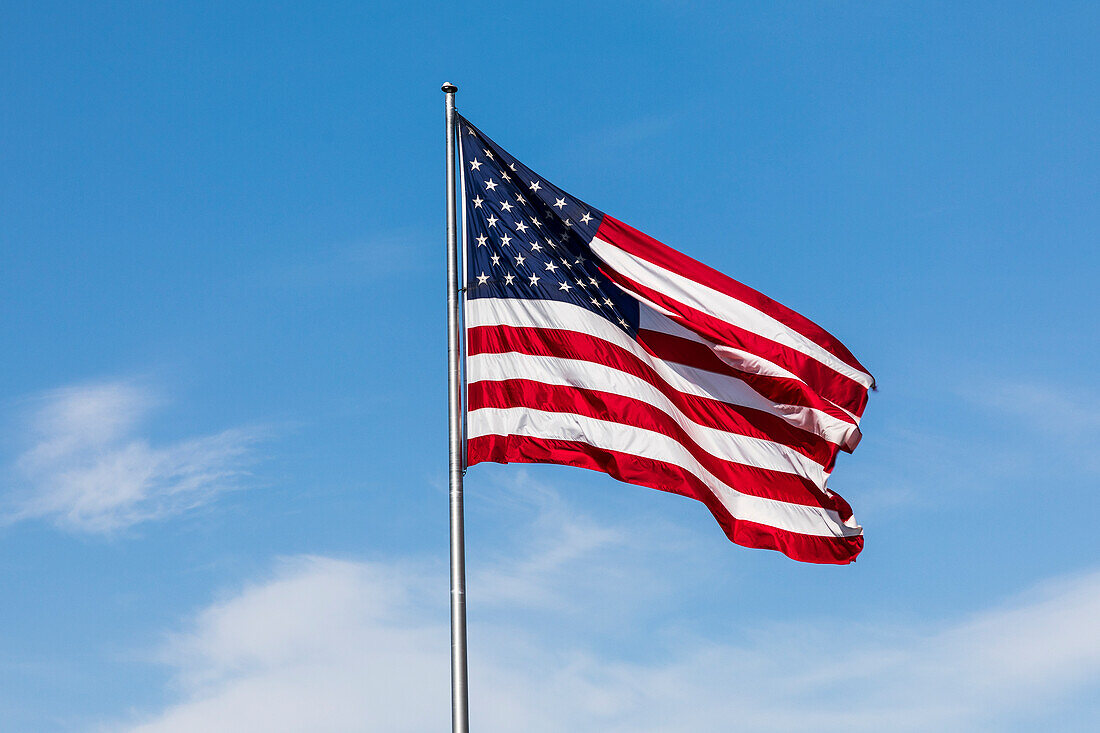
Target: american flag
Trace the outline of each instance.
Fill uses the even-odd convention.
[[[860,439],[859,422],[874,378],[837,339],[802,316],[750,288],[670,248],[559,189],[515,159],[461,116],[457,117],[464,206],[467,417],[467,465],[488,462],[554,463],[595,469],[627,482],[688,496],[706,504],[732,542],[749,547],[775,549],[798,561],[847,564],[863,549],[862,529],[844,500],[825,486],[839,450],[852,451]]]

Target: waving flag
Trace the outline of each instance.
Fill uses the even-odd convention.
[[[749,547],[776,549],[799,561],[846,564],[863,549],[862,531],[845,500],[825,487],[839,450],[854,450],[872,377],[837,339],[799,314],[561,191],[516,160],[461,116],[458,125],[465,226],[467,381],[467,464],[524,462],[565,464],[603,471],[622,481],[689,496],[706,504],[732,542]]]

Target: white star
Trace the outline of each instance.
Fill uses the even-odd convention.
[[[475,208],[480,208],[484,200],[479,197],[481,196],[477,196],[476,198],[471,201],[474,203]]]
[[[531,286],[535,286],[539,283],[539,278],[535,275],[534,274],[529,278]]]
[[[514,226],[520,233],[524,233],[529,227],[521,221]]]
[[[541,223],[537,218],[533,217],[532,222],[536,227],[541,228]]]
[[[505,284],[507,285],[511,285],[513,280],[516,278],[511,274],[506,274],[505,279]]]
[[[541,246],[536,242],[530,244],[532,251],[541,251]]]
[[[492,263],[494,266],[499,265],[500,260],[500,256],[498,254],[494,254],[491,258]]]
[[[624,319],[620,318],[618,322],[623,328],[627,328],[628,324]]]
[[[564,198],[557,198],[553,206],[559,208],[559,210],[563,208],[566,204]]]
[[[572,225],[571,220],[567,218],[567,219],[564,220],[564,225],[568,227]]]
[[[491,179],[489,179],[485,185],[487,189],[491,191],[495,189],[499,184],[495,183],[496,182]]]
[[[573,264],[564,259],[561,259],[562,264],[567,268],[572,268]]]
[[[501,174],[503,180],[509,181],[511,180],[509,175],[504,171],[502,171]]]
[[[502,238],[501,241],[502,246],[509,246],[509,243],[511,239],[509,235],[505,233]]]
[[[514,163],[510,163],[512,164],[509,164],[509,168],[514,172],[518,171],[517,170]]]
[[[471,170],[479,170],[482,164],[479,160],[476,159],[470,162]]]
[[[483,235],[481,235],[477,237],[478,247],[486,246],[486,243],[487,237]]]
[[[600,302],[595,298],[592,298],[591,301],[594,305],[598,307],[600,306]]]
[[[557,268],[552,261],[551,261],[546,264],[545,269],[553,273]]]
[[[489,228],[490,227],[494,227],[499,220],[495,216],[491,214],[489,218],[487,223]]]
[[[533,191],[537,192],[541,187],[541,186],[540,182],[536,181],[532,182],[531,181],[529,188]]]
[[[483,151],[485,155],[486,155],[488,159],[493,160],[493,156],[490,150],[486,149],[483,150]]]
[[[521,203],[526,203],[526,202],[522,195],[517,195],[516,198],[517,202],[523,204]]]
[[[474,136],[475,134],[474,130],[472,127],[468,127],[467,129],[468,131],[468,135]]]
[[[477,276],[478,281],[478,285],[482,285],[486,284],[489,279],[489,276],[483,273]]]
[[[572,287],[566,282],[562,282],[559,287],[559,290],[565,291],[569,291]]]
[[[603,303],[608,306],[613,306],[613,302],[608,298],[605,297]]]
[[[506,200],[501,205],[502,211],[510,212],[514,207],[511,203]]]
[[[598,283],[596,279],[591,277],[590,276],[589,281],[592,286],[598,286]]]
[[[519,254],[515,259],[517,266],[522,266],[525,261],[525,258],[521,255],[523,254]]]
[[[590,221],[591,221],[593,217],[591,217],[590,213],[586,212],[581,218],[581,222],[586,224]]]

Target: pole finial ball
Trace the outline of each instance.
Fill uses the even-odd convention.
[[[446,93],[453,93],[457,91],[457,87],[449,82],[446,82],[442,85],[441,90]]]

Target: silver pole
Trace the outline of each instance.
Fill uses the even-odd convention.
[[[448,82],[441,86],[445,94],[447,158],[447,276],[448,322],[449,456],[451,664],[452,702],[452,733],[469,733],[467,672],[464,531],[463,509],[462,418],[459,281],[456,215],[456,194],[454,97],[457,87]]]

